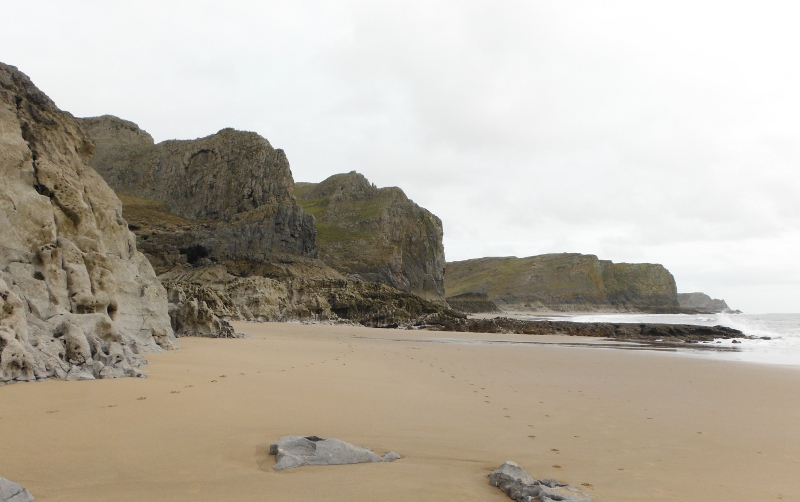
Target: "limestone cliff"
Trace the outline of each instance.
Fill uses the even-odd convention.
[[[372,282],[379,282],[429,299],[440,300],[444,299],[444,250],[442,242],[443,233],[441,220],[409,199],[399,187],[377,188],[362,175],[354,172],[332,176],[320,183],[296,183],[296,192],[298,200],[305,210],[316,217],[320,259],[343,274]]]
[[[18,69],[0,63],[0,242],[0,383],[56,378],[81,379],[138,376],[143,359],[135,354],[176,346],[167,310],[166,290],[159,283],[148,260],[136,248],[135,239],[122,216],[122,205],[112,190],[86,162],[93,153],[93,143],[73,117],[60,109]]]
[[[133,229],[143,242],[141,246],[159,272],[182,263],[193,263],[203,258],[220,262],[244,261],[268,266],[286,257],[316,257],[316,231],[313,219],[295,201],[293,180],[288,161],[283,151],[272,147],[268,141],[255,133],[224,129],[210,136],[194,140],[172,140],[153,145],[152,138],[133,123],[110,116],[79,119],[96,144],[96,152],[89,162],[121,196]]]
[[[446,285],[448,297],[470,293],[484,293],[501,308],[519,310],[642,312],[679,312],[675,280],[671,273],[660,264],[642,264],[614,263],[589,255],[563,253],[542,255],[525,258],[508,257],[498,258],[483,258],[447,263]]]
[[[721,299],[713,299],[705,293],[697,292],[692,293],[678,293],[677,297],[680,307],[686,312],[709,313],[740,313],[740,311],[730,309],[725,301]]]

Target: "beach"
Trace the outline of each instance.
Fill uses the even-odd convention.
[[[181,350],[148,355],[147,378],[74,382],[56,381],[0,386],[0,475],[25,485],[39,501],[389,500],[511,500],[487,482],[486,475],[508,459],[517,462],[536,478],[557,478],[602,501],[800,500],[800,368],[687,357],[679,353],[608,348],[601,340],[564,337],[434,332],[291,323],[233,323],[237,331],[250,336],[242,339],[181,338]],[[403,457],[396,462],[326,467],[306,467],[275,473],[265,449],[284,435],[318,435],[372,448],[378,454],[395,451]]]

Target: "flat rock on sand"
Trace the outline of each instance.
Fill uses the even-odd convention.
[[[491,484],[499,488],[515,501],[520,502],[548,502],[553,501],[576,502],[591,502],[590,498],[585,494],[574,488],[553,479],[536,480],[529,476],[522,467],[512,461],[507,461],[496,470],[489,475]]]
[[[0,478],[0,502],[30,502],[34,500],[34,498],[26,488],[16,483],[1,477]]]
[[[361,447],[335,439],[326,439],[315,436],[286,436],[279,439],[277,443],[270,445],[270,455],[275,455],[276,463],[273,469],[277,471],[308,465],[337,465],[391,461],[401,458],[397,453],[389,452],[382,457],[373,452],[369,448]]]

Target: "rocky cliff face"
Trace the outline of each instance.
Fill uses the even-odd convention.
[[[182,263],[192,263],[204,258],[217,261],[244,261],[267,264],[280,261],[284,256],[313,258],[317,255],[315,221],[295,202],[293,181],[287,158],[282,150],[273,148],[267,140],[254,133],[225,129],[205,138],[183,141],[171,140],[154,145],[151,136],[132,123],[110,116],[79,119],[96,144],[96,152],[89,162],[121,196],[133,229],[143,242],[142,248],[157,268],[165,270]]]
[[[352,172],[332,176],[320,183],[296,183],[296,192],[298,200],[305,210],[316,217],[320,259],[341,273],[371,282],[379,282],[433,300],[442,300],[444,296],[444,250],[442,242],[443,233],[441,219],[409,200],[400,188],[377,188],[361,174]]]
[[[639,312],[679,312],[675,280],[668,270],[657,264],[616,264],[606,260],[599,260],[596,256],[564,253],[543,255],[524,258],[509,257],[501,258],[484,258],[447,263],[446,286],[449,297],[469,293],[484,293],[501,308],[523,310],[582,311]]]
[[[699,313],[737,313],[740,311],[734,311],[729,308],[725,300],[719,299],[713,299],[706,294],[699,292],[693,293],[678,293],[677,298],[680,306],[683,310],[691,312],[692,311]]]
[[[93,153],[93,142],[70,114],[63,112],[22,73],[12,66],[0,64],[0,239],[0,383],[51,378],[86,379],[141,375],[136,368],[145,361],[135,354],[176,346],[167,311],[167,297],[146,258],[137,251],[134,236],[128,229],[118,197],[86,162]]]

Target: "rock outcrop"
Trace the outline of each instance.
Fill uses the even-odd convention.
[[[551,502],[555,501],[572,502],[592,502],[590,497],[584,493],[568,485],[552,479],[535,480],[530,476],[515,462],[507,461],[496,470],[488,475],[491,485],[499,488],[512,499],[518,502]]]
[[[698,292],[692,293],[678,293],[677,298],[681,309],[687,312],[693,312],[706,314],[717,313],[740,313],[740,311],[730,309],[725,301],[721,299],[712,299],[708,294]]]
[[[192,295],[187,296],[182,286],[178,285],[169,291],[169,312],[173,329],[177,337],[186,336],[221,338],[233,338],[237,335],[229,322],[218,317],[212,309],[208,307],[207,302]]]
[[[346,279],[331,270],[333,275],[322,275],[323,269],[313,273],[304,268],[297,271],[287,270],[294,274],[277,279],[259,276],[242,277],[230,274],[225,267],[220,265],[205,267],[184,267],[175,269],[160,276],[167,289],[182,288],[187,298],[192,297],[204,303],[222,319],[260,321],[283,321],[294,320],[339,321],[344,320],[372,327],[396,327],[408,325],[431,314],[462,319],[464,315],[439,302],[433,302],[382,284]]]
[[[509,257],[499,258],[483,258],[447,263],[446,285],[448,297],[470,293],[484,293],[503,310],[556,311],[564,312],[579,311],[676,313],[680,311],[675,281],[671,273],[661,265],[616,263],[589,255],[564,253],[543,255],[524,258]]]
[[[226,263],[245,262],[250,269],[267,268],[287,257],[316,258],[316,231],[313,217],[305,213],[295,200],[293,179],[287,158],[283,150],[273,148],[267,140],[255,133],[226,129],[207,137],[194,140],[172,140],[154,144],[152,138],[135,124],[110,116],[79,119],[96,144],[96,152],[89,162],[122,198],[131,227],[140,239],[141,247],[159,273],[184,263],[195,263],[203,259]]]
[[[26,488],[18,484],[4,478],[0,477],[0,502],[30,502],[34,500],[34,498]]]
[[[533,335],[557,335],[580,336],[649,343],[674,344],[709,342],[718,339],[755,338],[744,335],[740,330],[723,326],[706,326],[683,324],[643,323],[619,323],[524,320],[501,317],[486,319],[468,319],[439,314],[432,314],[425,316],[420,316],[414,324],[414,328],[439,331],[494,333],[507,333]]]
[[[400,456],[390,451],[382,457],[373,452],[369,448],[361,447],[335,439],[327,439],[316,436],[287,436],[281,438],[275,443],[270,446],[269,454],[275,456],[276,464],[272,467],[276,471],[310,465],[339,465],[380,462],[398,460]]]
[[[447,297],[446,301],[449,306],[455,310],[470,314],[475,313],[496,313],[501,312],[495,303],[489,299],[487,293],[474,293],[470,292],[454,296]]]
[[[345,275],[371,282],[379,282],[403,291],[411,292],[427,299],[440,301],[444,299],[444,256],[442,223],[440,219],[408,198],[399,187],[377,188],[362,175],[354,172],[334,175],[319,183],[297,183],[295,188],[298,201],[308,213],[316,217],[319,257],[328,265]]]
[[[158,281],[148,260],[137,250],[135,238],[123,218],[121,202],[100,176],[86,163],[93,153],[93,143],[73,117],[62,111],[22,73],[12,66],[0,64],[0,247],[0,383],[52,378],[87,379],[142,375],[136,368],[145,362],[137,353],[176,347],[168,315],[166,292]]]

